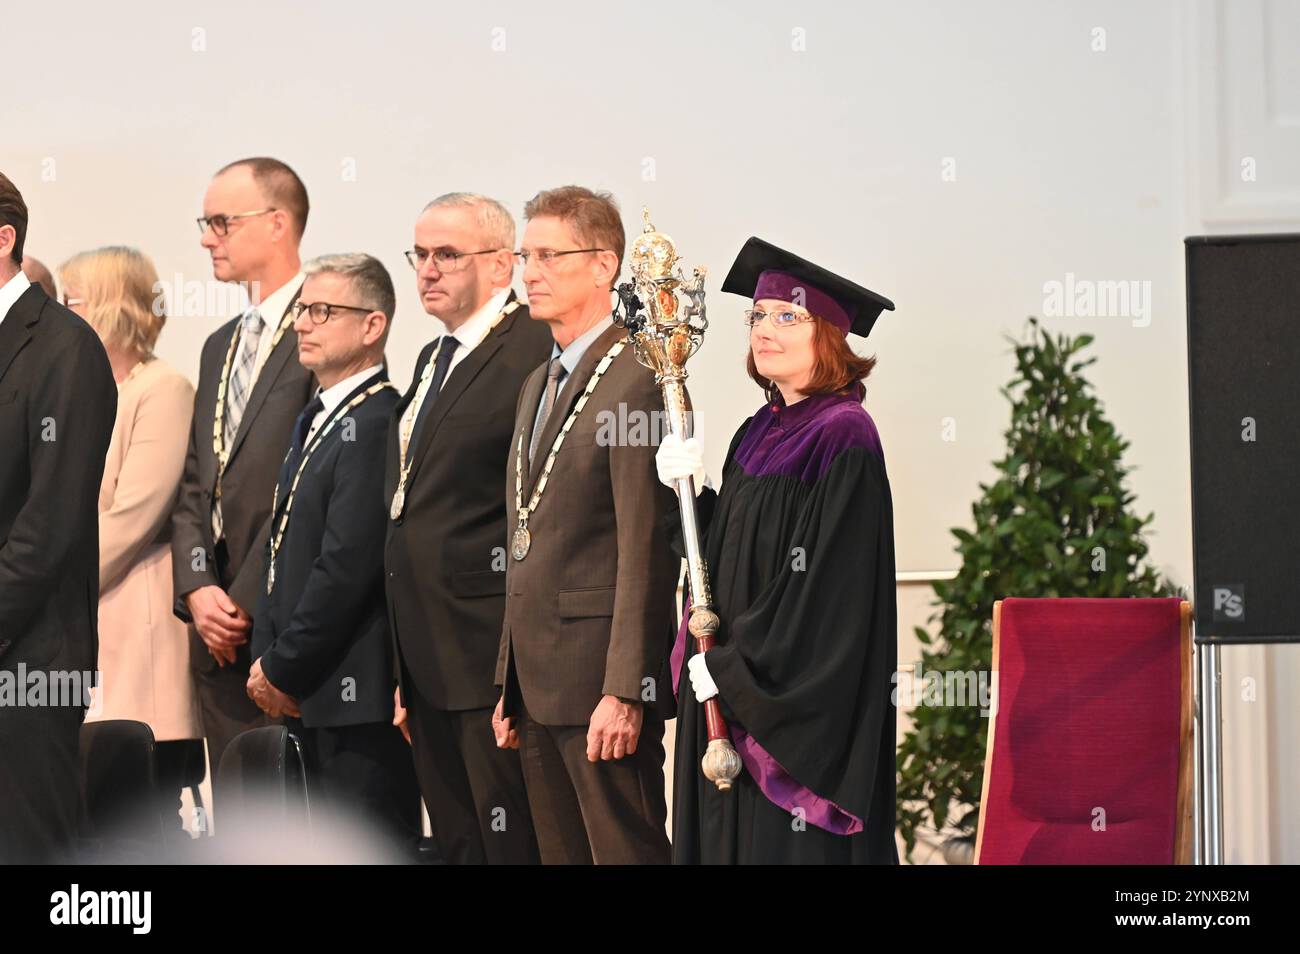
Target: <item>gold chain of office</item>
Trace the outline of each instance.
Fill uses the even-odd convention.
[[[399,433],[399,463],[400,471],[390,507],[390,517],[394,522],[401,518],[406,500],[408,482],[414,461],[408,458],[408,450],[416,419],[427,396],[437,355],[431,353],[426,363],[416,392],[406,413],[402,416]],[[503,307],[486,333],[490,335],[497,325],[520,306],[519,300],[512,300]]]
[[[511,552],[514,560],[521,561],[526,557],[531,545],[531,533],[528,528],[528,516],[536,510],[547,484],[550,472],[566,437],[602,376],[626,344],[626,338],[620,338],[606,353],[594,371],[584,390],[554,441],[527,507],[523,506],[522,494],[523,448],[524,429],[521,429],[516,454],[516,475],[515,504],[518,516],[518,522],[512,538]]]
[[[214,417],[213,450],[217,463],[217,481],[215,497],[220,500],[220,479],[228,463],[230,451],[224,444],[224,425],[227,390],[235,356],[241,339],[242,321],[237,323],[228,348],[219,383]],[[268,353],[272,353],[287,329],[293,325],[294,320],[290,309],[283,315],[279,326],[275,332]]]
[[[356,396],[345,406],[331,417],[319,433],[315,435],[305,450],[291,484],[285,500],[285,507],[269,544],[269,557],[267,579],[267,594],[271,594],[274,586],[276,561],[281,542],[286,531],[293,502],[299,480],[316,448],[320,445],[339,420],[345,419],[350,412],[371,396],[387,388],[396,390],[390,381],[384,380],[376,383]],[[273,497],[272,515],[277,513],[280,489],[278,482]]]

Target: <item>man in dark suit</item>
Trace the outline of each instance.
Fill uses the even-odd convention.
[[[276,476],[295,420],[316,387],[309,372],[296,360],[297,341],[291,331],[291,306],[303,284],[298,250],[308,212],[307,193],[297,175],[278,159],[256,158],[231,163],[216,174],[205,195],[200,242],[211,255],[215,279],[246,285],[251,307],[213,333],[203,346],[188,454],[173,523],[172,541],[175,613],[191,624],[191,662],[213,778],[228,741],[246,729],[266,724],[266,719],[244,692],[250,664],[248,641],[261,580],[261,559]]]
[[[667,863],[663,731],[673,698],[668,669],[677,561],[661,523],[672,505],[671,494],[657,481],[651,432],[663,405],[652,373],[636,362],[624,330],[612,324],[609,299],[621,265],[625,237],[617,207],[608,195],[573,186],[540,193],[527,204],[523,277],[533,318],[547,322],[554,338],[553,357],[528,378],[519,396],[506,488],[511,538],[505,617],[495,682],[504,688],[494,719],[498,745],[520,745],[530,803],[544,863]],[[631,423],[624,435],[611,422]]]
[[[397,394],[383,365],[384,347],[395,305],[392,281],[381,263],[366,254],[326,256],[309,263],[295,323],[301,363],[312,371],[321,390],[301,412],[275,490],[262,586],[253,631],[253,657],[246,693],[272,718],[286,717],[286,723],[304,744],[311,802],[374,828],[395,849],[412,851],[419,836],[419,797],[409,749],[393,720],[394,664],[385,606],[383,567],[385,523],[382,458]]]
[[[31,284],[21,269],[29,213],[14,183],[0,173],[0,449],[0,670],[0,863],[70,861],[78,826],[80,779],[78,738],[97,657],[98,559],[98,495],[116,412],[117,391],[106,351],[92,327]]]
[[[397,407],[388,440],[384,498],[390,510],[385,558],[389,618],[400,660],[399,720],[405,710],[416,768],[440,856],[449,863],[537,863],[538,855],[517,751],[496,748],[491,731],[491,713],[499,695],[493,681],[505,602],[506,518],[501,479],[512,436],[516,398],[523,380],[549,352],[552,340],[544,323],[532,322],[509,286],[513,277],[515,225],[506,208],[484,196],[455,193],[431,201],[416,221],[414,248],[406,254],[417,273],[422,304],[448,331],[422,350],[410,389]]]

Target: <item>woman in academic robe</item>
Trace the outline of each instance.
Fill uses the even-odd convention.
[[[674,781],[673,857],[676,863],[898,863],[895,832],[895,735],[896,605],[892,502],[879,435],[861,400],[875,359],[856,356],[846,340],[850,332],[864,336],[890,301],[755,237],[744,246],[722,289],[751,298],[748,371],[768,400],[734,435],[726,456],[719,493],[706,488],[699,439],[664,438],[656,460],[665,484],[688,475],[694,478],[714,606],[721,620],[716,647],[697,655],[683,619],[672,656],[678,711]],[[720,792],[699,768],[708,741],[701,702],[716,695],[744,769],[729,792]]]
[[[155,268],[148,258],[132,248],[108,247],[78,254],[58,269],[66,306],[85,319],[103,340],[118,387],[117,413],[99,494],[99,681],[86,721],[131,720],[149,724],[156,742],[155,765],[159,802],[169,836],[181,832],[180,795],[187,777],[202,776],[203,753],[196,701],[189,668],[189,642],[186,627],[172,612],[170,516],[177,499],[190,428],[195,389],[185,377],[152,352],[166,319]]]

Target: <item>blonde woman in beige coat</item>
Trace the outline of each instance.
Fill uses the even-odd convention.
[[[87,320],[104,342],[118,387],[118,407],[99,497],[100,581],[98,666],[101,680],[88,721],[125,719],[148,723],[157,741],[157,773],[160,805],[176,813],[184,776],[202,756],[201,734],[189,667],[189,645],[186,626],[173,615],[171,555],[169,544],[170,516],[177,497],[188,439],[195,390],[187,379],[152,353],[166,318],[153,263],[134,248],[108,247],[78,254],[58,269],[65,305]]]

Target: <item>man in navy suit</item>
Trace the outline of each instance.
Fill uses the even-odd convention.
[[[97,653],[98,565],[98,495],[116,412],[117,391],[106,351],[91,326],[30,283],[21,269],[28,216],[23,198],[11,181],[0,173],[0,863],[71,861],[79,813],[79,734]]]
[[[299,361],[314,374],[320,389],[300,414],[277,482],[264,562],[264,577],[254,622],[248,694],[271,719],[282,717],[305,749],[308,791],[313,803],[371,826],[398,848],[412,848],[419,836],[419,798],[411,756],[401,732],[394,725],[394,665],[384,597],[383,556],[387,517],[383,500],[383,460],[391,414],[400,396],[389,380],[382,356],[396,302],[392,282],[382,264],[366,254],[325,256],[308,264],[302,292],[295,306]]]

